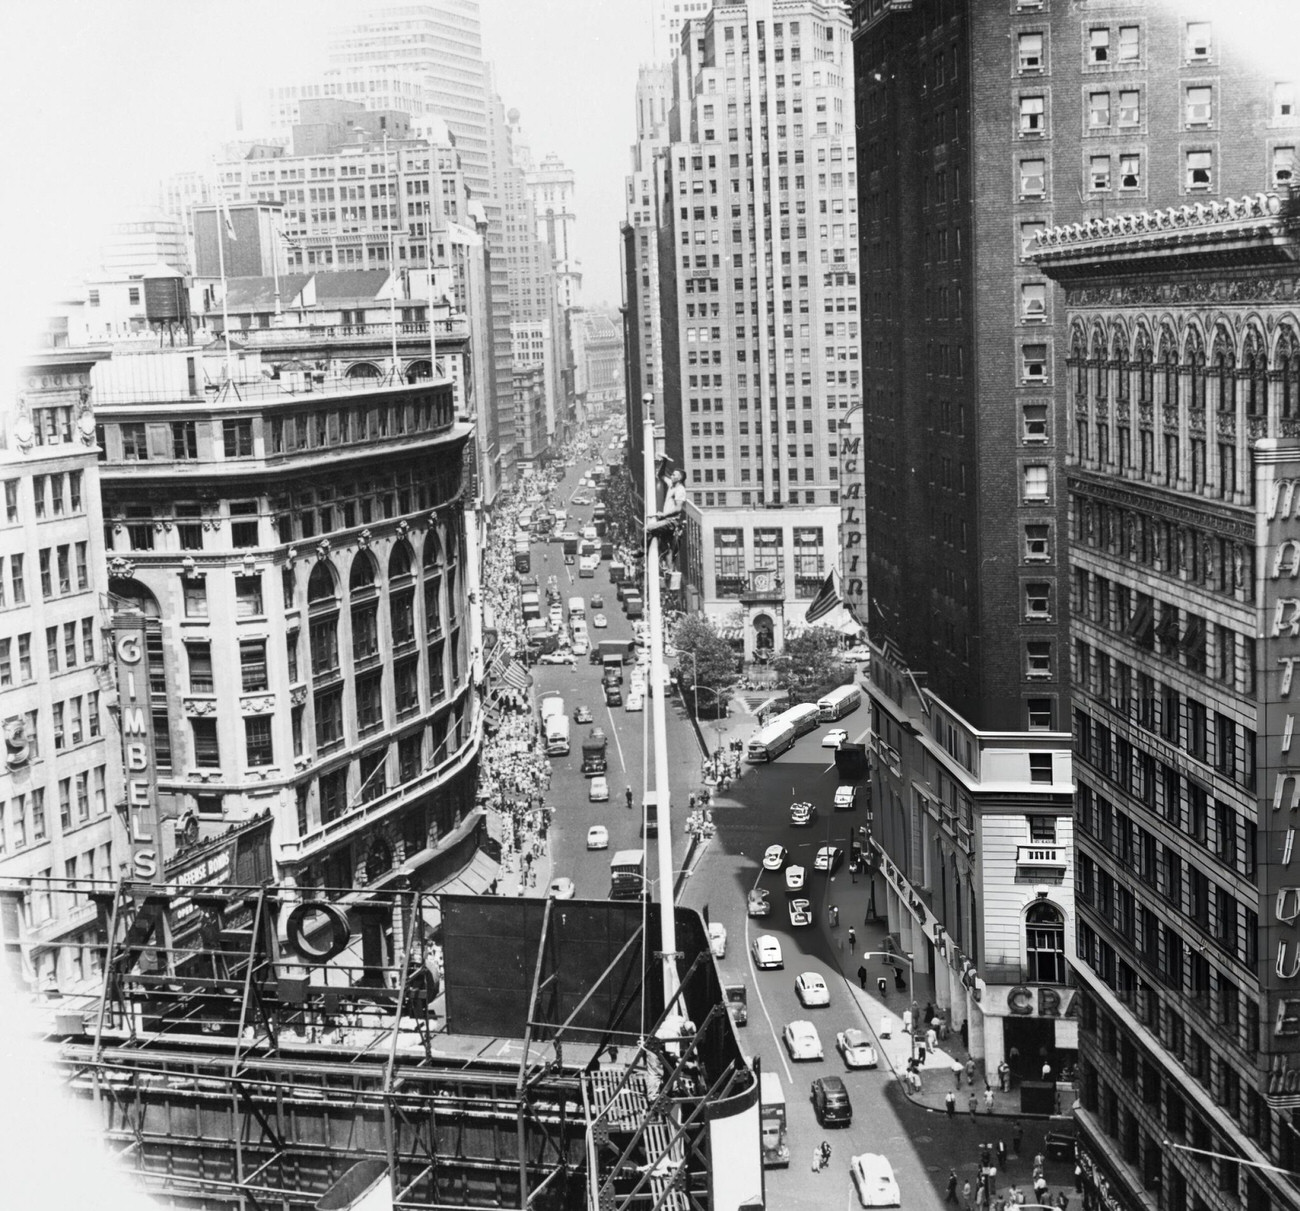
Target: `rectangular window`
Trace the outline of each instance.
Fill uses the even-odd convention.
[[[1019,128],[1021,136],[1034,136],[1043,134],[1045,127],[1045,101],[1043,96],[1027,96],[1020,98],[1019,107]]]
[[[53,596],[53,586],[50,548],[41,548],[38,553],[38,562],[41,590],[43,599],[48,599]]]
[[[193,460],[198,458],[196,422],[191,421],[171,422],[173,454],[173,460]]]
[[[253,716],[244,719],[247,762],[250,767],[274,764],[271,716]]]
[[[190,693],[211,694],[215,692],[213,669],[210,643],[193,641],[185,644],[189,668]]]
[[[124,460],[144,461],[148,459],[147,437],[145,425],[141,423],[125,423],[119,426]]]
[[[1049,500],[1049,466],[1036,464],[1024,466],[1023,498],[1027,501],[1041,502]]]
[[[364,734],[383,725],[382,694],[382,672],[376,672],[356,679],[357,724],[359,733]]]
[[[1189,126],[1198,126],[1210,124],[1212,120],[1212,88],[1207,86],[1195,86],[1186,88],[1185,99],[1185,123]]]
[[[88,544],[84,541],[75,543],[74,551],[77,585],[79,592],[89,589],[88,560]]]
[[[184,577],[182,581],[183,589],[185,616],[193,618],[208,618],[208,606],[206,592],[206,581],[204,577]]]
[[[1044,63],[1044,35],[1040,32],[1018,34],[1018,62],[1020,71],[1024,72],[1033,71],[1041,71]]]
[[[1295,83],[1288,81],[1276,83],[1274,87],[1274,104],[1273,109],[1274,117],[1278,119],[1290,119],[1295,117],[1296,113],[1295,98],[1296,94]]]
[[[1190,61],[1206,61],[1211,57],[1212,47],[1211,37],[1212,33],[1211,22],[1188,22],[1186,29],[1186,58]]]
[[[1272,181],[1275,186],[1290,188],[1295,179],[1295,146],[1278,146],[1273,148],[1272,155]]]
[[[251,640],[240,642],[241,672],[242,692],[254,692],[268,690],[267,647],[265,640]]]
[[[1090,63],[1097,64],[1102,64],[1110,62],[1110,30],[1105,27],[1089,29],[1089,41],[1088,58]]]
[[[317,694],[314,699],[316,743],[318,749],[325,750],[342,741],[344,736],[343,727],[343,691],[340,687],[325,693]]]
[[[81,625],[82,631],[82,658],[84,663],[93,664],[95,660],[95,626],[93,617],[83,618]]]
[[[1041,679],[1051,677],[1051,641],[1029,641],[1026,646],[1026,673],[1028,677]]]
[[[1023,440],[1028,443],[1035,443],[1046,442],[1049,436],[1047,404],[1024,404],[1022,408],[1022,426]]]
[[[1136,26],[1120,26],[1118,33],[1118,61],[1131,64],[1140,61],[1140,28]]]
[[[1022,381],[1039,383],[1047,381],[1046,367],[1047,349],[1046,344],[1035,343],[1023,345],[1021,349],[1021,373]]]
[[[1111,125],[1111,100],[1109,91],[1089,93],[1088,114],[1088,124],[1091,129],[1106,128]]]
[[[1029,730],[1052,730],[1054,723],[1054,708],[1055,700],[1049,697],[1028,699],[1026,704],[1027,718],[1027,723]]]
[[[1045,159],[1026,159],[1020,161],[1020,194],[1021,198],[1036,197],[1043,197],[1045,193]]]
[[[1038,620],[1049,618],[1051,614],[1050,604],[1051,600],[1051,585],[1047,582],[1026,582],[1025,587],[1025,614],[1027,618]]]
[[[1046,317],[1046,285],[1042,283],[1026,283],[1021,285],[1021,318],[1026,321],[1033,322],[1043,321]]]
[[[223,421],[223,435],[224,453],[226,458],[251,457],[253,453],[253,436],[251,419],[228,419]]]
[[[1032,220],[1020,223],[1020,238],[1022,258],[1028,256],[1034,249],[1036,236],[1045,229],[1045,223],[1040,220]]]
[[[1095,155],[1090,157],[1089,164],[1089,189],[1095,192],[1108,191],[1111,186],[1111,163],[1109,155]]]
[[[236,593],[236,616],[242,618],[253,617],[263,615],[262,579],[260,575],[243,576],[237,575],[235,579]]]
[[[1140,94],[1138,90],[1120,90],[1118,100],[1118,124],[1120,128],[1133,127],[1140,125]]]
[[[1140,156],[1134,153],[1120,155],[1119,160],[1119,185],[1121,190],[1135,190],[1140,188],[1141,182],[1141,175]]]
[[[191,718],[191,724],[195,763],[198,768],[220,768],[220,753],[216,718]]]
[[[1187,151],[1186,156],[1185,181],[1187,190],[1207,190],[1211,188],[1212,182],[1212,153],[1206,149],[1201,151]]]

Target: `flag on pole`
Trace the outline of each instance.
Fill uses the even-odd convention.
[[[806,615],[806,624],[811,625],[821,618],[829,614],[841,600],[837,583],[837,571],[833,567],[822,584],[816,596],[808,607]]]
[[[218,202],[221,218],[227,238],[233,241],[237,241],[237,236],[233,224],[224,189],[218,182]]]

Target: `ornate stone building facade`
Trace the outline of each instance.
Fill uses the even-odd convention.
[[[1032,259],[1064,287],[1067,460],[1076,813],[1077,976],[1080,987],[1080,1130],[1085,1181],[1111,1205],[1262,1209],[1296,1204],[1300,1141],[1292,1125],[1300,1034],[1292,1010],[1299,999],[1287,876],[1295,807],[1285,798],[1290,748],[1287,598],[1294,572],[1286,557],[1295,476],[1300,467],[1300,304],[1295,235],[1277,195],[1255,196],[1052,228],[1039,237]]]

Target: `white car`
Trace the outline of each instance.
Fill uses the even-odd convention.
[[[575,665],[576,659],[572,652],[558,651],[545,654],[539,657],[538,663],[549,665]]]
[[[783,958],[781,948],[777,939],[770,935],[759,935],[754,940],[751,947],[753,959],[756,967],[760,969],[779,968],[783,967]]]
[[[629,695],[626,701],[625,706],[626,711],[635,713],[643,711],[644,707],[644,699],[642,694],[638,693],[634,690]]]
[[[809,825],[815,817],[815,806],[809,802],[797,802],[791,804],[790,811],[791,824],[795,826],[802,826]]]
[[[865,647],[856,647],[845,650],[839,654],[839,659],[844,662],[865,664],[870,662],[871,658],[871,653],[869,648]]]
[[[843,851],[835,846],[821,846],[817,851],[814,863],[814,869],[818,871],[828,871],[833,874],[838,867],[843,858]]]
[[[589,785],[589,802],[601,802],[610,800],[607,776],[599,775],[592,779]]]
[[[721,922],[713,922],[709,924],[708,933],[711,952],[715,958],[720,959],[725,958],[727,942],[727,929]]]
[[[811,1022],[804,1020],[797,1020],[787,1024],[783,1030],[783,1039],[791,1059],[795,1061],[803,1061],[822,1060],[823,1050],[817,1030]]]
[[[609,837],[607,827],[600,825],[595,825],[589,828],[587,835],[587,850],[594,850],[607,849],[609,845]]]
[[[568,878],[562,877],[553,879],[549,887],[549,896],[557,899],[574,899],[575,891],[573,881]]]
[[[821,743],[821,747],[826,748],[837,748],[848,740],[848,734],[846,729],[840,728],[835,728],[829,730],[823,737]]]
[[[815,972],[804,972],[797,977],[795,983],[795,991],[801,1003],[806,1007],[817,1007],[830,1006],[830,992],[825,980],[821,975]]]
[[[583,527],[580,533],[581,538],[588,541],[595,541],[599,538],[595,527],[589,525]]]
[[[788,906],[790,922],[792,927],[804,927],[812,924],[811,904],[809,900],[801,898],[790,900]]]
[[[837,1033],[835,1045],[847,1068],[876,1068],[878,1064],[878,1055],[866,1032],[856,1027]]]
[[[850,1159],[850,1173],[862,1207],[878,1207],[901,1206],[901,1195],[891,1164],[882,1154],[864,1153]]]
[[[791,865],[786,868],[785,875],[786,888],[790,891],[797,891],[803,889],[805,882],[805,868],[800,865]]]
[[[768,847],[763,856],[762,865],[765,870],[774,871],[780,870],[785,863],[788,855],[786,849],[777,843]]]
[[[857,793],[857,787],[850,785],[842,785],[837,788],[834,798],[834,806],[837,810],[852,809],[855,805]]]
[[[599,629],[607,628],[608,624],[606,615],[602,613],[596,613],[592,619],[592,624],[594,628]]]

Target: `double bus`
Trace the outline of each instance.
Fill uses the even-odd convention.
[[[774,760],[791,747],[796,739],[795,725],[779,717],[766,725],[750,739],[745,757],[748,763],[757,764]]]
[[[821,722],[830,722],[838,720],[858,709],[862,701],[862,691],[855,685],[845,685],[836,689],[818,700],[817,705]]]
[[[817,726],[820,719],[820,713],[818,705],[814,703],[804,703],[792,707],[783,712],[775,718],[774,722],[785,721],[794,726],[796,737],[802,736],[814,730]]]
[[[642,899],[646,895],[645,865],[645,852],[642,848],[617,851],[611,859],[611,889],[609,899],[614,900]]]

